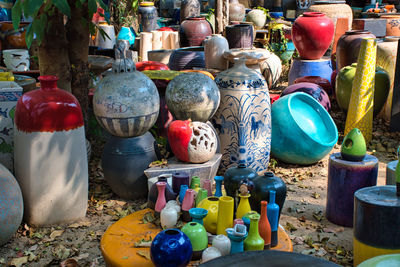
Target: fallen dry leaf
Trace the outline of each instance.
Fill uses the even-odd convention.
[[[68,228],[75,228],[84,227],[88,227],[92,224],[91,223],[90,221],[81,221],[83,222],[74,223],[68,226]]]
[[[54,240],[56,237],[61,236],[64,232],[64,230],[57,230],[53,231],[50,235],[50,241]]]
[[[289,232],[295,231],[298,229],[290,223],[288,222],[287,221],[285,228],[286,230],[291,231]]]
[[[9,265],[12,266],[19,267],[28,262],[28,256],[23,256],[25,257],[14,258],[11,260]]]
[[[73,258],[68,258],[70,259],[67,259],[63,261],[60,263],[60,267],[75,267],[79,266],[77,260]]]
[[[137,253],[139,255],[146,258],[146,259],[151,260],[150,253],[150,251],[148,250],[138,250]]]
[[[146,240],[147,239],[142,239],[139,241],[134,243],[134,247],[138,248],[139,247],[150,247],[152,242],[152,238],[150,235],[150,238]]]
[[[306,222],[306,220],[305,216],[301,216],[301,217],[297,219],[301,222]]]
[[[320,198],[320,194],[316,192],[313,192],[311,196],[316,199],[319,199]]]

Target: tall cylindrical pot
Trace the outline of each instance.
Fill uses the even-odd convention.
[[[72,94],[57,88],[57,76],[40,76],[41,88],[27,93],[18,100],[15,113],[14,149],[15,161],[15,173],[23,194],[25,210],[24,215],[26,223],[40,226],[56,224],[85,218],[88,196],[88,167],[85,134],[82,112],[78,101]]]
[[[346,31],[346,33],[340,37],[337,44],[336,57],[337,68],[339,72],[343,67],[351,65],[353,63],[357,63],[357,61],[360,49],[362,38],[375,38],[375,35],[368,31],[364,30],[352,30],[350,31]]]
[[[224,171],[235,163],[245,163],[249,167],[258,172],[266,169],[268,165],[269,160],[271,137],[271,110],[268,87],[264,78],[260,73],[255,70],[247,68],[245,64],[245,59],[236,60],[234,67],[218,74],[215,81],[219,88],[221,95],[221,99],[219,107],[212,121],[219,135],[220,139],[222,157],[220,166],[220,170]]]
[[[213,34],[210,38],[206,38],[204,42],[205,64],[207,69],[227,70],[227,61],[223,56],[224,52],[229,50],[229,46],[228,42],[225,37],[219,34]]]
[[[234,208],[234,199],[231,197],[227,196],[223,196],[219,198],[218,207],[218,215],[217,228],[217,232],[216,230],[217,235],[224,234],[222,235],[227,235],[225,230],[232,227],[233,222]]]

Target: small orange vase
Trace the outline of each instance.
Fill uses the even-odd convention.
[[[266,201],[261,201],[261,214],[259,224],[259,232],[260,236],[264,239],[264,249],[269,249],[271,244],[271,229],[270,224],[268,220],[267,213],[267,206],[268,202]]]

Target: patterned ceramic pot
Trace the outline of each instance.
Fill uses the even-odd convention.
[[[220,93],[218,88],[214,81],[205,75],[198,73],[190,72],[188,73],[184,73],[176,77],[168,84],[166,92],[166,101],[168,108],[173,115],[175,119],[182,120],[186,120],[190,118],[193,121],[207,122],[215,113],[220,103]]]
[[[220,106],[217,111],[212,120],[221,140],[221,153],[223,154],[220,167],[223,172],[234,163],[246,163],[248,167],[252,168],[258,172],[264,170],[268,167],[271,139],[271,114],[270,99],[267,84],[263,76],[257,71],[247,68],[244,59],[236,60],[234,67],[218,74],[215,81],[219,88],[221,93],[221,101]]]
[[[385,19],[387,20],[386,29],[386,36],[400,36],[400,16],[398,15],[384,15],[379,18]]]
[[[157,10],[153,2],[141,2],[139,5],[138,12],[139,16],[140,26],[142,32],[150,32],[157,29],[158,27],[157,23],[157,19],[158,15],[157,14]]]
[[[2,225],[2,228],[0,232],[0,245],[4,244],[14,235],[22,221],[23,213],[24,208],[23,203],[22,193],[18,183],[14,177],[9,170],[0,164],[0,225]]]
[[[113,135],[121,137],[133,137],[143,135],[153,126],[157,119],[160,106],[160,100],[157,88],[150,78],[140,72],[135,70],[135,66],[132,60],[122,57],[122,60],[116,60],[113,64],[113,72],[107,75],[102,80],[98,85],[94,94],[93,101],[94,113],[100,125]],[[119,44],[125,43],[124,49],[128,49],[129,43],[125,40],[120,40]]]
[[[177,71],[186,69],[201,68],[205,68],[205,60],[204,47],[200,46],[196,47],[190,47],[180,48],[173,51],[169,59],[168,65],[171,70],[175,70]]]

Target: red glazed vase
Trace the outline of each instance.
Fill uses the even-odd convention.
[[[168,66],[167,65],[160,62],[152,61],[140,61],[142,62],[138,62],[134,65],[136,66],[136,70],[140,71],[149,70],[170,70]]]
[[[259,224],[259,232],[260,236],[264,239],[264,248],[270,248],[271,242],[271,228],[270,224],[268,220],[267,213],[267,206],[268,202],[266,201],[261,201],[261,214]]]
[[[183,21],[181,25],[179,30],[180,42],[180,46],[183,47],[202,46],[202,43],[205,38],[212,35],[212,29],[210,23],[203,17],[191,17]]]
[[[305,76],[295,79],[294,84],[302,82],[305,82],[314,83],[322,87],[326,93],[331,94],[332,92],[332,87],[330,81],[326,79],[319,76]]]
[[[57,88],[57,76],[40,76],[41,88],[26,93],[18,100],[15,112],[14,153],[14,162],[15,174],[22,191],[25,209],[24,214],[27,223],[41,226],[73,221],[85,217],[88,197],[88,166],[84,126],[81,108],[76,98],[70,93]]]
[[[292,27],[292,39],[294,44],[302,59],[315,60],[319,59],[322,57],[329,47],[333,38],[334,32],[334,26],[332,21],[325,14],[318,12],[305,12],[304,14],[296,19]]]

